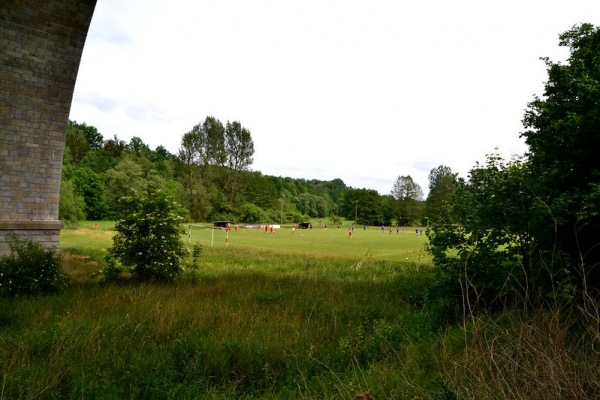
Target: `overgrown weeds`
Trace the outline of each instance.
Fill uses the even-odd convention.
[[[435,275],[430,267],[410,262],[393,262],[372,258],[369,253],[357,260],[317,255],[285,254],[240,247],[235,249],[200,247],[190,255],[195,277],[165,284],[123,282],[101,285],[76,271],[90,271],[83,256],[71,257],[68,270],[75,282],[60,295],[0,299],[0,399],[39,398],[212,398],[367,398],[384,399],[527,398],[598,398],[598,308],[592,296],[580,309],[548,307],[542,311],[515,309],[493,314],[480,314],[458,323],[443,294],[430,290]]]
[[[597,329],[598,320],[590,319],[589,312],[580,308],[552,308],[534,311],[514,310],[492,315],[482,315],[474,318],[463,326],[451,329],[443,341],[440,370],[444,380],[460,398],[547,399],[585,399],[600,398],[600,340]]]

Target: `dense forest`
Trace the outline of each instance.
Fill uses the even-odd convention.
[[[426,225],[429,218],[439,214],[442,204],[451,194],[455,176],[449,167],[441,166],[431,171],[429,196],[424,201],[422,189],[408,176],[399,176],[389,194],[381,195],[375,190],[349,187],[340,179],[325,181],[263,175],[260,171],[251,171],[254,149],[251,132],[236,121],[223,123],[211,115],[182,136],[179,154],[173,154],[161,145],[153,150],[138,137],[133,137],[128,143],[115,136],[107,139],[92,125],[69,120],[66,142],[60,202],[60,218],[68,222],[75,222],[82,219],[97,220],[114,219],[118,213],[119,199],[136,193],[161,190],[180,202],[183,213],[188,221],[204,221],[227,220],[238,223],[296,223],[310,219],[322,219],[337,225],[344,219],[363,225]]]

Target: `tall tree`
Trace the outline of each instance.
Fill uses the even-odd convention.
[[[65,141],[65,146],[68,151],[70,161],[77,164],[84,158],[90,149],[85,135],[82,130],[72,123],[69,123],[67,130]]]
[[[428,176],[429,184],[429,190],[431,191],[440,185],[441,180],[448,176],[456,177],[456,174],[453,174],[451,168],[447,166],[443,165],[439,165],[438,167],[431,169]]]
[[[254,143],[252,139],[250,131],[242,126],[240,122],[236,121],[232,122],[227,121],[225,132],[225,150],[227,157],[227,166],[234,171],[238,171],[247,170],[253,161],[254,149]]]
[[[118,139],[117,135],[114,135],[112,139],[109,139],[104,142],[104,149],[111,154],[114,158],[120,158],[123,154],[127,148],[127,144],[122,140]]]
[[[421,207],[420,203],[423,198],[423,192],[420,186],[409,176],[399,176],[394,184],[394,185],[390,194],[397,200],[397,207],[396,218],[399,225],[409,225],[417,221],[421,216]]]
[[[137,157],[141,157],[150,158],[151,151],[148,145],[144,143],[142,139],[134,135],[131,139],[127,147],[128,147],[129,152]]]
[[[75,121],[69,120],[68,124],[68,128],[78,130],[84,136],[87,143],[89,149],[93,150],[97,150],[102,148],[104,144],[104,139],[101,133],[97,129],[96,127],[82,123],[80,124]]]
[[[206,135],[205,150],[206,157],[205,162],[210,165],[223,166],[228,158],[225,149],[225,129],[221,121],[209,115],[202,124],[202,128]]]
[[[548,209],[546,224],[539,227],[538,235],[545,249],[560,249],[570,256],[569,270],[585,284],[600,288],[600,212],[600,158],[597,153],[600,146],[600,29],[590,24],[581,24],[560,35],[559,45],[569,49],[570,55],[566,64],[555,63],[544,57],[548,75],[543,98],[536,97],[528,105],[523,121],[526,131],[522,134],[529,146],[529,157],[535,180],[533,190],[537,197]]]
[[[413,180],[411,176],[399,176],[395,182],[391,191],[392,196],[397,200],[401,200],[410,199],[417,201],[423,200],[423,192],[420,186]]]
[[[183,166],[185,177],[183,180],[183,184],[186,195],[185,203],[190,213],[190,218],[195,221],[205,220],[210,211],[203,179],[202,169],[205,164],[206,152],[205,148],[206,136],[202,126],[199,124],[194,126],[191,131],[183,135],[179,152],[178,157]]]
[[[343,214],[347,220],[354,221],[360,225],[378,225],[385,224],[384,218],[382,212],[382,206],[381,197],[377,191],[368,189],[356,189],[348,192],[345,197],[345,201],[343,209]]]
[[[455,187],[457,174],[452,173],[451,168],[443,165],[440,165],[429,172],[429,192],[425,204],[425,217],[429,220],[435,219],[439,217],[444,206],[451,201]]]
[[[168,184],[155,169],[155,165],[151,163],[146,159],[140,159],[131,155],[122,159],[115,167],[108,170],[104,176],[105,190],[105,198],[110,211],[113,216],[118,215],[119,200],[123,197],[132,196],[134,192],[140,193],[152,190],[156,190],[160,189],[169,194],[167,188]]]
[[[235,204],[237,196],[241,189],[241,185],[243,181],[243,177],[248,175],[240,173],[246,171],[253,161],[254,149],[254,143],[249,130],[242,127],[241,123],[237,121],[231,122],[227,121],[225,132],[225,150],[227,157],[227,165],[229,168],[228,172],[227,185],[230,203]]]

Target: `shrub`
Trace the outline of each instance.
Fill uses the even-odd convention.
[[[252,203],[245,203],[240,207],[239,220],[250,223],[259,223],[267,221],[272,221],[272,220],[266,211]]]
[[[184,233],[181,223],[184,219],[180,216],[178,205],[161,191],[157,190],[146,195],[137,195],[120,198],[120,206],[122,217],[115,225],[117,233],[113,239],[113,245],[107,257],[110,273],[103,273],[106,280],[118,278],[120,269],[131,273],[133,277],[141,281],[152,281],[169,282],[174,280],[182,273],[181,258],[187,254],[180,235]]]
[[[57,292],[66,286],[68,279],[62,268],[62,259],[58,251],[45,248],[41,244],[28,239],[21,239],[15,235],[10,240],[11,255],[0,258],[0,295],[7,297],[22,295],[30,296],[43,293]]]

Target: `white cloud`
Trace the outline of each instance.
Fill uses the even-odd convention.
[[[496,149],[505,157],[525,152],[525,146],[519,135],[524,109],[534,93],[542,94],[546,68],[539,57],[563,60],[567,53],[558,46],[558,34],[581,22],[599,23],[600,3],[578,0],[569,3],[537,0],[490,3],[472,0],[415,2],[346,0],[260,1],[98,0],[83,56],[70,118],[96,126],[106,139],[116,134],[125,141],[136,135],[153,148],[161,144],[176,154],[183,134],[210,114],[224,122],[237,119],[252,132],[256,151],[252,168],[265,174],[327,180],[339,178],[352,187],[375,189],[383,194],[389,193],[397,176],[409,175],[427,191],[429,169],[445,164],[462,175]]]

